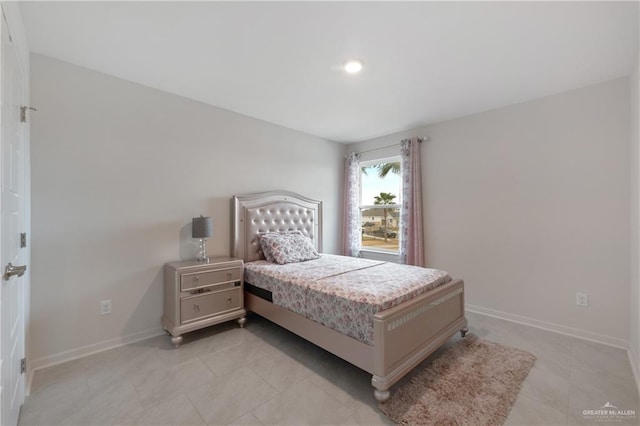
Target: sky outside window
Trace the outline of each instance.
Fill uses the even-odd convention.
[[[374,197],[378,195],[382,192],[387,192],[397,196],[394,200],[395,204],[400,204],[401,188],[401,176],[390,171],[384,178],[378,178],[378,170],[375,164],[364,167],[366,174],[362,172],[361,180],[362,194],[362,205],[373,205],[375,202]]]

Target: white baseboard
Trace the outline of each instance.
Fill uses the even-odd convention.
[[[607,345],[623,349],[628,351],[629,345],[629,341],[624,339],[614,337],[553,323],[542,321],[527,317],[486,308],[480,306],[467,304],[465,309],[470,312],[493,317],[537,328],[577,338]]]
[[[107,340],[56,354],[35,359],[29,360],[28,365],[27,380],[25,392],[29,396],[34,373],[37,370],[70,361],[107,350],[133,343],[164,334],[164,330],[160,327],[154,328]]]

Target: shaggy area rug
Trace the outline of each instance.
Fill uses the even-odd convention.
[[[473,335],[469,335],[450,348],[407,382],[392,390],[390,399],[378,406],[393,422],[400,424],[421,425],[502,425],[516,399],[521,386],[535,362],[535,356],[525,351],[491,342],[482,340]]]

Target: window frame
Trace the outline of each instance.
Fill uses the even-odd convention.
[[[400,192],[397,199],[399,203],[384,205],[362,205],[362,194],[363,190],[362,179],[363,174],[362,169],[376,164],[393,162],[397,162],[401,163],[401,157],[399,153],[398,155],[385,156],[360,162],[359,202],[358,206],[360,214],[360,234],[361,242],[360,257],[373,260],[377,260],[395,262],[399,262],[399,246],[397,250],[367,247],[362,244],[362,225],[363,211],[371,208],[379,209],[383,206],[390,209],[401,209],[402,183],[400,179]]]

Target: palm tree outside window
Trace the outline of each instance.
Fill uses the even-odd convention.
[[[361,177],[360,181],[361,187],[360,206],[362,227],[361,231],[362,245],[362,250],[378,251],[389,253],[399,253],[399,227],[401,196],[402,192],[401,181],[401,165],[399,156],[383,159],[365,162],[361,163]]]

